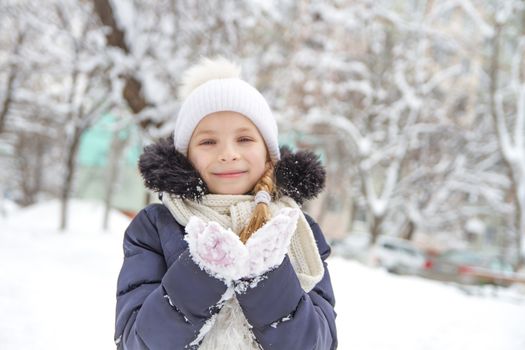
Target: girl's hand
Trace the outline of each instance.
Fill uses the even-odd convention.
[[[246,248],[235,233],[228,229],[223,228],[219,223],[213,221],[206,223],[198,217],[194,216],[190,219],[185,229],[187,233],[185,239],[188,243],[191,256],[198,265],[216,278],[222,279],[227,282],[239,279],[247,274],[247,268],[248,252]]]
[[[291,240],[296,228],[300,212],[298,209],[290,208],[282,208],[279,213],[253,234],[246,244],[248,252],[248,260],[249,270],[246,277],[253,277],[258,276],[268,271],[281,264],[288,250]]]

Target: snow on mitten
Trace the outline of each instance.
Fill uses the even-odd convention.
[[[211,275],[227,282],[241,278],[247,273],[247,258],[248,252],[246,248],[235,233],[228,229],[223,228],[219,223],[212,221],[206,223],[196,216],[192,216],[185,228],[186,234],[184,239],[188,242],[189,250],[193,260],[198,264],[200,268],[206,271]]]
[[[247,242],[246,246],[249,255],[248,260],[250,270],[247,277],[253,277],[261,275],[266,272],[281,264],[288,250],[291,240],[296,228],[300,212],[298,209],[290,208],[283,208],[270,220],[253,234]]]

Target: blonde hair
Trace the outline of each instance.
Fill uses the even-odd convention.
[[[244,243],[246,243],[253,233],[263,226],[267,221],[271,219],[271,213],[267,203],[261,202],[256,205],[249,222],[243,229],[240,234],[240,240]],[[274,178],[274,165],[270,162],[270,166],[256,184],[253,191],[255,194],[259,191],[266,191],[273,197],[275,196],[276,188]]]

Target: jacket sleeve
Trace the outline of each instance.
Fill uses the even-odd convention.
[[[337,349],[337,338],[335,321],[336,315],[334,310],[335,300],[329,274],[325,260],[330,255],[330,249],[319,227],[310,217],[306,216],[314,234],[325,269],[323,278],[308,294],[303,290],[287,255],[279,267],[269,272],[263,280],[255,287],[237,295],[238,300],[248,321],[253,327],[253,331],[258,341],[264,349],[308,350],[313,349],[322,350]]]
[[[182,253],[167,267],[160,241],[158,229],[151,217],[159,214],[152,210],[148,215],[149,206],[138,214],[130,224],[124,235],[124,259],[117,283],[117,295],[115,341],[119,350],[152,349],[178,349],[191,348],[191,344],[198,336],[200,330],[208,319],[218,311],[215,307],[226,290],[226,285],[221,281],[210,276],[199,268],[190,257],[187,247],[181,247]],[[184,234],[173,219],[173,230],[170,234]]]

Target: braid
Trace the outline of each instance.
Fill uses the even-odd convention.
[[[244,243],[246,243],[253,233],[263,226],[267,221],[271,219],[271,214],[268,206],[265,202],[261,202],[256,205],[249,222],[243,229],[240,234],[240,240]],[[269,167],[254,187],[254,193],[257,193],[259,191],[266,191],[273,197],[275,190],[275,185],[273,177],[274,167],[271,163]]]

